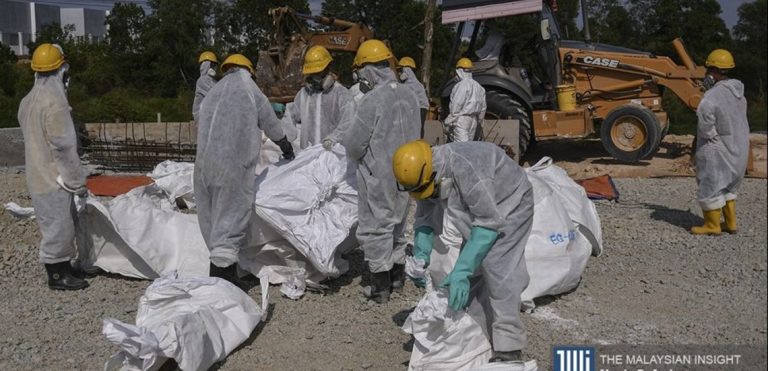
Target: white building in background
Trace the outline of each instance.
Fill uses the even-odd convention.
[[[8,46],[18,55],[29,55],[30,53],[26,45],[30,42],[35,41],[36,34],[49,24],[57,23],[63,26],[71,24],[75,27],[73,35],[83,41],[94,41],[102,39],[106,33],[105,19],[108,11],[83,8],[61,8],[55,5],[42,4],[26,1],[0,0],[0,42]]]

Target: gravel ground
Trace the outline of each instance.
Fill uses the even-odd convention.
[[[620,203],[599,202],[597,206],[602,219],[605,253],[589,262],[581,286],[572,293],[540,299],[535,313],[523,315],[529,331],[529,345],[524,356],[537,359],[542,370],[549,370],[552,344],[604,344],[627,343],[662,344],[766,344],[766,179],[747,179],[738,206],[741,233],[717,237],[691,236],[686,229],[702,220],[694,202],[695,179],[689,178],[670,179],[620,179],[616,182],[622,198]],[[0,292],[5,293],[0,308],[0,370],[75,369],[98,370],[116,349],[101,334],[101,320],[107,316],[133,323],[139,298],[150,282],[103,275],[90,280],[92,287],[80,292],[56,292],[46,289],[43,267],[37,261],[38,230],[34,221],[17,221],[5,212],[0,213]],[[278,287],[271,287],[270,312],[266,322],[259,326],[249,340],[214,369],[227,370],[273,369],[277,370],[404,369],[410,356],[410,337],[398,329],[421,294],[410,284],[388,304],[379,306],[360,299],[362,255],[358,250],[349,256],[353,270],[332,283],[333,291],[326,295],[309,293],[298,302],[280,297]],[[0,169],[0,204],[11,201],[30,206],[23,174]],[[248,291],[255,300],[260,298],[258,285]]]

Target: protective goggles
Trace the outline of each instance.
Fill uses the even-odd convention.
[[[396,181],[398,191],[415,193],[419,193],[425,191],[434,180],[436,176],[436,172],[432,172],[430,176],[428,181],[423,182],[424,176],[424,171],[427,164],[423,164],[421,169],[417,183],[413,186],[408,187],[403,185]]]

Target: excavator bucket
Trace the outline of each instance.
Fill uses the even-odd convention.
[[[282,63],[276,64],[271,52],[265,51],[260,52],[255,77],[257,84],[268,98],[273,102],[284,103],[292,101],[296,93],[300,90],[303,85],[302,64],[303,66],[303,54],[307,48],[307,44],[299,40],[289,46]]]

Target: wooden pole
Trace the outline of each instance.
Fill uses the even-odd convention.
[[[427,0],[427,6],[424,21],[424,46],[421,65],[421,80],[426,90],[427,96],[430,97],[430,80],[432,53],[434,15],[436,4],[436,0]]]

